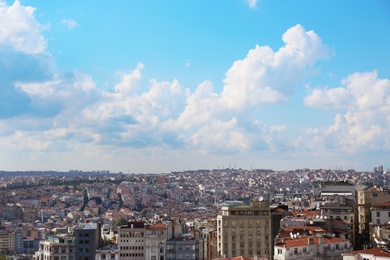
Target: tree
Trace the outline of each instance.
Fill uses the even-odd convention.
[[[113,221],[113,224],[118,226],[122,226],[127,224],[127,220],[123,218],[119,218],[121,219],[117,219]]]

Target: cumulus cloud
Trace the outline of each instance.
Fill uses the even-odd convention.
[[[191,89],[183,87],[177,79],[161,82],[154,79],[143,79],[144,64],[140,63],[132,70],[121,74],[117,84],[113,84],[111,91],[97,89],[91,76],[79,71],[61,71],[55,68],[53,59],[46,50],[46,41],[42,35],[43,27],[34,20],[34,8],[22,6],[17,0],[11,7],[0,1],[0,23],[7,26],[0,26],[0,72],[0,93],[0,133],[4,138],[0,139],[2,149],[13,149],[54,154],[65,150],[70,157],[75,152],[85,155],[97,155],[108,158],[113,147],[123,152],[132,149],[142,149],[152,154],[157,150],[162,153],[176,149],[207,154],[220,153],[232,154],[263,151],[274,152],[285,151],[303,144],[289,133],[290,129],[283,124],[267,125],[257,118],[256,111],[268,104],[287,102],[294,95],[297,88],[303,86],[307,78],[318,72],[317,61],[329,59],[329,49],[314,31],[306,31],[300,24],[288,29],[282,36],[283,46],[277,50],[261,44],[248,51],[247,55],[234,63],[226,72],[221,92],[216,92],[212,81],[206,80]],[[307,129],[301,140],[308,137],[311,141],[307,149],[335,149],[340,146],[346,149],[368,147],[377,148],[390,146],[389,135],[390,114],[389,80],[379,79],[376,72],[352,74],[342,81],[342,87],[336,88],[312,89],[304,100],[306,105],[313,107],[343,109],[347,112],[337,114],[333,125],[328,127]],[[251,6],[256,6],[257,1],[249,1]],[[64,21],[64,25],[75,25]]]
[[[42,34],[44,27],[35,20],[34,15],[35,8],[28,6],[22,6],[18,0],[16,0],[12,6],[8,6],[6,2],[0,1],[0,25],[0,46],[5,46],[12,49],[26,53],[31,54],[41,53],[45,51],[47,46],[47,42]]]
[[[71,30],[78,26],[79,25],[75,20],[71,19],[63,19],[62,21],[61,19],[61,24],[65,26],[70,30]]]
[[[320,141],[321,145],[327,147],[331,144],[346,151],[355,152],[361,149],[375,150],[390,149],[390,79],[379,79],[377,72],[373,72],[353,73],[341,82],[341,87],[334,88],[314,89],[305,97],[304,102],[308,106],[330,109],[341,109],[345,111],[344,113],[337,113],[333,125],[319,129],[310,130],[309,135]]]
[[[105,145],[135,147],[152,147],[156,146],[179,147],[191,147],[205,151],[216,150],[230,152],[237,152],[250,149],[259,150],[276,150],[280,146],[286,146],[286,137],[281,134],[286,130],[285,126],[266,126],[251,116],[254,109],[268,103],[286,102],[294,93],[294,89],[304,82],[305,78],[311,75],[317,60],[328,58],[328,49],[313,31],[305,31],[302,26],[298,25],[287,30],[283,37],[285,44],[276,52],[267,46],[257,46],[249,52],[245,58],[234,63],[231,68],[227,71],[222,92],[216,93],[212,82],[206,80],[193,90],[183,88],[179,81],[175,79],[170,82],[161,82],[151,79],[145,85],[142,78],[143,63],[139,63],[134,70],[122,74],[121,79],[114,87],[112,92],[97,90],[91,77],[79,72],[53,73],[48,80],[35,82],[17,82],[15,86],[29,101],[29,113],[44,120],[48,128],[68,129],[63,138],[72,138],[79,141]],[[46,121],[51,118],[51,122]]]

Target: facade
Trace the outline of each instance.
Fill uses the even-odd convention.
[[[110,245],[112,246],[107,246],[96,250],[95,260],[119,260],[119,258],[118,247],[116,246]]]
[[[238,206],[222,207],[221,213],[223,214],[217,216],[217,243],[219,256],[232,257],[240,255],[246,257],[252,257],[255,255],[269,259],[272,259],[272,248],[273,244],[272,233],[272,224],[271,209],[268,201],[252,201],[249,206]]]
[[[314,184],[313,189],[315,199],[316,198],[328,198],[336,195],[339,196],[344,196],[352,198],[355,198],[355,186],[352,184],[347,182],[341,181],[324,181],[326,182],[322,182]]]
[[[274,251],[274,260],[285,260],[289,259],[302,260],[311,260],[313,259],[318,260],[322,259],[327,260],[342,260],[342,253],[348,252],[352,249],[350,243],[350,241],[343,239],[331,236],[308,236],[292,235],[291,237],[280,239],[275,242]]]
[[[146,251],[145,252],[146,259],[155,260],[165,260],[165,252],[167,237],[167,228],[166,224],[158,223],[150,226],[146,226],[146,230],[145,241],[146,246],[145,247]]]
[[[356,239],[357,231],[356,218],[357,220],[355,209],[353,202],[344,197],[337,197],[337,200],[331,203],[327,203],[320,206],[321,216],[332,219],[339,220],[343,221],[348,223],[348,233],[347,235],[349,240],[350,240],[353,247],[356,245]]]
[[[100,224],[94,223],[87,223],[79,226],[74,230],[75,238],[75,256],[77,260],[91,260],[95,259],[95,253],[97,248],[98,250],[100,243]]]
[[[59,260],[75,260],[75,241],[74,236],[70,236],[66,234],[50,236],[48,238],[39,242],[39,251],[35,255],[35,259],[40,260],[52,260],[50,259]]]
[[[390,239],[390,236],[388,236],[388,232],[390,217],[390,200],[389,202],[381,203],[372,205],[371,210],[371,218],[372,222],[370,224],[370,236],[372,245],[378,247],[382,247],[387,246]]]
[[[146,250],[145,227],[143,222],[128,222],[128,224],[124,226],[118,227],[118,247],[119,259],[122,260],[130,259],[133,260],[144,260],[146,256]]]
[[[204,260],[203,244],[203,240],[192,236],[189,234],[183,234],[182,236],[177,238],[166,241],[166,260],[182,260],[191,259],[200,260]]]
[[[4,252],[5,251],[7,250],[12,251],[15,249],[15,234],[13,231],[5,230],[0,230],[0,250]]]
[[[371,206],[374,204],[384,203],[385,202],[390,201],[390,189],[371,189],[364,187],[357,190],[357,194],[358,228],[358,232],[363,241],[367,242],[370,233],[369,228],[369,224],[372,220],[371,215]]]

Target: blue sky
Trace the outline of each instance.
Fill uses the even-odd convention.
[[[130,172],[164,172],[194,169],[209,169],[233,166],[246,169],[254,168],[291,169],[306,167],[312,168],[370,170],[380,164],[390,169],[390,3],[386,1],[257,1],[253,0],[179,1],[56,1],[28,0],[10,1],[0,0],[0,161],[3,170],[104,170]]]

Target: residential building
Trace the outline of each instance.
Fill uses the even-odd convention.
[[[86,223],[80,225],[74,229],[75,239],[75,256],[77,260],[91,260],[95,259],[95,253],[97,248],[98,250],[100,243],[100,239],[101,229],[99,223]]]
[[[111,245],[110,246],[106,246],[102,248],[97,249],[96,251],[95,260],[119,260],[118,246]]]
[[[384,232],[387,228],[390,221],[390,201],[386,202],[372,205],[371,210],[371,217],[372,221],[370,224],[370,232],[371,244],[375,247],[382,247],[387,244],[390,238],[389,235],[387,238],[382,236],[384,233],[388,233],[389,232]]]
[[[189,234],[183,234],[182,236],[166,241],[166,260],[184,260],[189,259],[200,260],[204,260],[203,244],[203,240],[193,236]]]
[[[49,236],[44,240],[39,241],[39,251],[35,253],[35,259],[40,260],[46,260],[50,259],[61,260],[75,260],[75,238],[73,235],[65,234],[58,235]]]
[[[3,251],[7,250],[12,251],[14,250],[15,246],[15,232],[10,230],[0,230],[0,250]]]
[[[364,186],[357,188],[357,213],[359,241],[357,242],[360,244],[364,244],[369,243],[370,238],[369,235],[370,231],[369,228],[369,224],[372,220],[371,215],[371,206],[374,204],[384,203],[385,202],[390,201],[390,189],[378,189],[368,188]]]
[[[221,214],[217,216],[217,230],[218,234],[217,238],[218,246],[218,252],[219,256],[232,257],[239,255],[246,257],[251,257],[255,255],[271,259],[272,255],[271,256],[273,242],[272,237],[272,224],[271,209],[268,201],[252,201],[250,205],[232,206],[222,207]]]
[[[119,259],[122,260],[130,259],[133,260],[144,260],[146,256],[146,252],[145,247],[146,247],[145,234],[145,226],[143,222],[128,222],[128,224],[124,226],[118,227],[118,247]]]
[[[349,240],[339,238],[331,236],[302,236],[298,234],[295,234],[283,239],[278,239],[275,241],[274,252],[274,260],[285,260],[289,259],[304,260],[310,260],[314,259],[321,260],[342,260],[342,253],[351,251],[351,245]]]
[[[331,202],[321,205],[320,208],[321,216],[332,219],[341,220],[347,222],[348,228],[348,235],[347,233],[348,238],[351,242],[352,246],[355,247],[356,243],[356,237],[357,231],[356,222],[356,218],[357,213],[356,213],[354,205],[354,201],[349,200],[345,197],[337,196],[335,200]]]
[[[161,223],[157,223],[157,224],[146,226],[145,235],[145,259],[156,260],[165,260],[165,252],[167,237],[167,227],[165,224]]]

